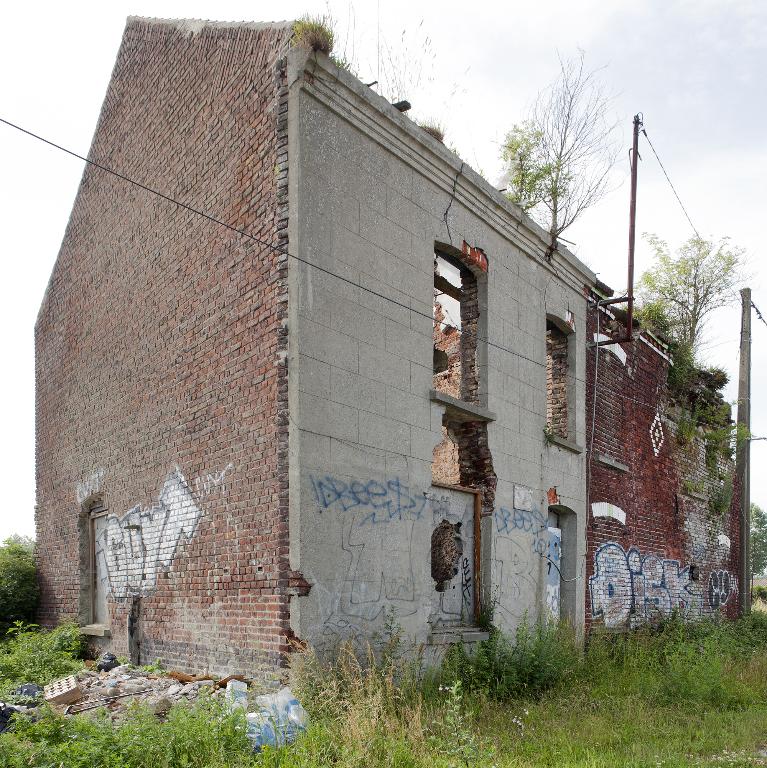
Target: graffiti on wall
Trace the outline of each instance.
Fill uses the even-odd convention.
[[[308,630],[318,648],[329,647],[342,640],[352,640],[366,623],[381,620],[389,613],[398,619],[413,615],[425,606],[423,598],[417,589],[414,565],[421,561],[428,565],[428,550],[421,553],[412,551],[416,523],[427,524],[435,531],[440,525],[460,532],[461,545],[455,544],[455,566],[441,576],[441,591],[434,591],[431,610],[435,621],[459,621],[473,614],[473,500],[466,501],[466,493],[447,491],[435,495],[432,489],[421,491],[414,489],[397,477],[380,479],[346,480],[328,475],[308,477],[316,511],[320,515],[331,513],[337,516],[340,526],[342,551],[346,554],[348,564],[343,578],[331,584],[318,579],[311,591],[322,619]]]
[[[136,505],[121,517],[110,514],[96,540],[97,572],[108,579],[109,590],[114,599],[123,600],[132,595],[145,595],[155,591],[158,575],[169,568],[180,545],[190,539],[194,534],[201,512],[180,470],[177,466],[168,475],[160,491],[157,502],[147,507]]]
[[[356,518],[358,526],[372,526],[421,519],[429,499],[425,493],[411,492],[408,486],[395,477],[382,481],[372,480],[346,482],[338,478],[327,475],[321,478],[310,476],[318,511],[332,510],[345,513],[352,512]]]
[[[736,592],[736,579],[727,570],[712,570],[709,576],[708,585],[708,597],[711,608],[715,610],[724,607]]]
[[[521,619],[533,605],[533,601],[538,593],[542,575],[541,568],[543,562],[549,559],[550,543],[547,520],[533,500],[531,489],[515,484],[513,508],[499,507],[493,512],[496,535],[495,556],[492,563],[494,584],[500,598],[496,606],[498,613],[511,623]],[[546,584],[543,599],[547,611],[559,610],[559,590],[554,588],[554,577],[551,582]],[[557,586],[559,573],[555,570]],[[546,566],[550,569],[552,565],[547,562]]]
[[[395,609],[400,616],[410,615],[416,611],[412,545],[414,523],[423,516],[428,500],[424,494],[413,491],[397,477],[381,480],[347,481],[328,475],[320,477],[309,476],[318,514],[334,512],[342,516],[341,548],[349,556],[349,566],[339,596],[339,603],[330,621],[343,624],[350,619],[353,625],[360,620],[374,621],[382,614],[387,606]],[[336,617],[339,612],[344,620]]]
[[[229,463],[224,469],[219,472],[214,471],[202,474],[194,479],[194,486],[197,497],[200,498],[217,493],[224,496],[228,493],[227,477],[234,469],[234,463]]]
[[[692,580],[689,567],[682,567],[678,560],[662,558],[652,553],[644,555],[635,547],[625,550],[617,542],[609,542],[599,547],[595,555],[594,574],[590,579],[592,617],[602,619],[607,628],[634,627],[654,618],[670,615],[675,610],[685,617],[700,616],[705,611],[703,590],[699,582]],[[735,591],[736,579],[726,571],[713,571],[709,577],[708,592],[708,604],[713,611],[721,608]]]

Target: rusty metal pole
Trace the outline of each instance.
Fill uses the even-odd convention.
[[[631,188],[629,233],[627,293],[628,297],[627,308],[627,328],[626,341],[630,341],[633,337],[634,274],[635,233],[636,217],[636,201],[638,166],[638,136],[643,123],[638,113],[633,120],[633,141],[631,159]]]

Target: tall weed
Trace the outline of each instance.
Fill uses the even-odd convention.
[[[63,624],[50,631],[39,631],[35,625],[25,625],[18,623],[8,631],[6,641],[0,644],[0,694],[4,694],[23,683],[35,683],[42,686],[57,678],[74,672],[82,668],[81,654],[83,650],[82,637],[76,624],[70,623]]]
[[[476,649],[470,653],[461,644],[452,646],[442,666],[440,678],[446,684],[458,679],[466,691],[485,694],[500,700],[523,696],[537,696],[559,684],[576,672],[579,664],[579,653],[574,633],[569,624],[538,621],[531,626],[525,619],[519,626],[511,640],[495,627],[491,629],[489,639],[478,644]]]

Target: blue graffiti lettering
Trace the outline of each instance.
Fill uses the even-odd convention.
[[[320,511],[324,510],[366,512],[358,521],[358,526],[379,524],[407,520],[420,520],[428,500],[426,494],[414,495],[408,486],[402,483],[398,477],[381,482],[375,480],[346,482],[328,475],[321,477],[310,477],[317,506]]]

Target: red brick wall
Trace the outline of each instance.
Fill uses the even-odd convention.
[[[285,366],[286,256],[89,166],[83,178],[36,327],[37,535],[44,625],[78,616],[81,585],[78,519],[82,500],[89,492],[102,498],[114,518],[111,545],[121,557],[135,540],[136,529],[123,530],[125,513],[134,508],[151,548],[151,516],[166,514],[157,499],[167,477],[178,466],[198,517],[173,539],[171,521],[159,526],[164,558],[149,552],[138,568],[158,574],[141,582],[140,620],[142,660],[160,658],[168,667],[253,674],[274,669],[287,649],[289,588],[287,521],[287,379]],[[285,75],[279,64],[291,33],[287,26],[258,28],[211,26],[196,30],[133,18],[128,23],[92,145],[90,157],[271,243],[287,246],[287,104]],[[129,599],[113,599],[109,603],[113,651],[126,654]]]
[[[650,346],[637,338],[622,347],[627,356],[625,364],[604,346],[600,348],[594,412],[595,349],[590,347],[587,358],[587,420],[589,517],[587,526],[586,625],[595,623],[618,629],[653,620],[675,609],[691,617],[709,614],[720,609],[733,616],[737,609],[738,591],[730,578],[738,574],[738,490],[722,525],[714,524],[706,500],[689,495],[690,480],[704,478],[708,491],[716,481],[715,474],[706,468],[702,439],[697,437],[687,446],[681,446],[675,435],[677,414],[669,399],[666,385],[668,362],[653,348],[654,342],[648,337]],[[593,503],[610,503],[625,512],[625,526],[612,517],[593,516]],[[600,311],[600,332],[614,338],[625,333],[625,328]],[[588,318],[588,342],[595,340],[597,313],[591,307]],[[604,464],[603,455],[629,468],[627,472]],[[730,550],[717,541],[720,533],[730,537]],[[690,565],[699,567],[699,580],[690,579]],[[657,415],[663,435],[656,424],[654,444],[650,432]],[[734,466],[726,463],[719,469],[732,476]],[[729,589],[718,589],[724,577]],[[592,442],[592,411],[596,415]]]

